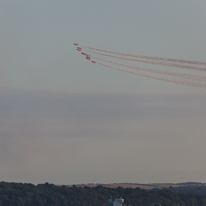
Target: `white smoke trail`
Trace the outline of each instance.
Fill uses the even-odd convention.
[[[105,52],[110,53],[119,54],[117,55],[131,56],[141,58],[143,58],[157,60],[169,61],[176,62],[184,63],[189,64],[194,64],[205,65],[206,67],[206,62],[198,61],[183,60],[179,59],[166,58],[158,57],[154,57],[143,55],[137,55],[126,53],[115,52],[106,50],[100,49],[95,48],[82,45],[80,46],[82,47],[91,49]]]
[[[108,60],[107,60],[100,58],[92,56],[92,58],[98,59],[104,61],[114,64],[117,64],[122,66],[129,67],[131,68],[140,70],[154,73],[166,75],[170,75],[176,77],[184,78],[185,79],[201,81],[206,81],[206,76],[202,76],[189,74],[178,73],[174,72],[170,72],[158,70],[151,69],[140,67],[135,66],[131,65],[125,64],[120,63]]]
[[[109,65],[99,62],[96,62],[96,63],[112,68],[122,71],[127,72],[132,74],[136,74],[137,75],[146,77],[159,80],[170,82],[178,84],[182,84],[183,85],[195,87],[202,88],[206,88],[206,84],[202,84],[188,81],[174,80],[161,77],[151,76],[152,75],[143,74],[136,72],[135,72],[128,70],[123,69]]]
[[[122,59],[132,61],[134,61],[146,63],[158,65],[167,66],[182,68],[186,69],[190,69],[202,71],[206,71],[206,68],[197,67],[193,66],[186,65],[173,63],[162,62],[152,61],[145,60],[135,59],[129,58],[118,56],[107,54],[97,52],[85,49],[85,51],[91,52],[92,53],[99,54],[104,56],[108,56],[110,57]]]

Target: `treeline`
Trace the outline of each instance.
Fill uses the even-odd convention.
[[[120,187],[115,189],[98,186],[94,188],[86,187],[82,188],[74,186],[69,188],[65,186],[61,186],[61,187],[46,183],[44,184],[40,184],[36,186],[32,184],[12,183],[0,182],[0,206],[101,206],[102,204],[107,203],[108,199],[112,197],[114,199],[120,197],[124,198],[126,205],[141,206],[139,205],[146,206],[150,203],[159,202],[163,206],[173,206],[177,205],[190,206],[201,206],[206,205],[206,196],[199,195],[178,193],[171,191],[167,189],[147,191],[138,188],[134,189],[129,188],[125,189]]]
[[[191,194],[205,196],[206,194],[206,186],[182,186],[180,187],[172,187],[168,188],[170,191],[178,193]]]

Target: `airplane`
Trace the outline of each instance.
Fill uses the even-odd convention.
[[[92,63],[96,63],[96,61],[92,61]]]
[[[86,59],[90,60],[90,55],[86,55]]]
[[[78,47],[77,46],[77,51],[81,51],[82,48]]]
[[[81,54],[85,55],[87,54],[82,52]]]
[[[73,44],[77,46],[79,44],[75,43]]]

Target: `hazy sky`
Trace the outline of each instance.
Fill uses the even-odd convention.
[[[90,0],[85,1],[81,0],[37,0],[33,1],[25,0],[0,0],[0,139],[0,181],[29,182],[37,184],[47,182],[58,184],[101,183],[127,182],[136,183],[175,182],[197,181],[206,182],[206,163],[205,158],[206,132],[205,123],[206,111],[205,107],[206,97],[206,89],[190,87],[147,78],[119,71],[97,64],[93,64],[77,51],[73,43],[114,51],[129,53],[191,60],[206,61],[206,40],[205,13],[206,1],[202,0],[193,1],[189,0],[174,1],[152,0],[141,1],[137,0],[106,0],[102,1]],[[138,63],[134,65],[165,70],[160,66],[153,66]],[[185,71],[193,74],[206,75],[205,72]],[[177,67],[169,70],[178,72]]]

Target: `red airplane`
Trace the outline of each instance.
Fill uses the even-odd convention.
[[[87,54],[82,52],[81,54],[85,55]]]
[[[96,61],[92,61],[92,63],[96,63]]]
[[[77,46],[79,44],[75,43],[73,44]]]
[[[90,60],[90,55],[86,55],[86,59]]]
[[[82,48],[78,47],[77,46],[77,51],[81,51]]]

